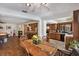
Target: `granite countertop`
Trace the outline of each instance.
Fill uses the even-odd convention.
[[[69,37],[73,37],[73,34],[66,34],[65,36]]]

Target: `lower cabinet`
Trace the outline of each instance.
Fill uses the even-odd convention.
[[[64,37],[65,35],[64,34],[56,33],[49,33],[48,35],[48,39],[52,39],[62,41],[64,41]]]

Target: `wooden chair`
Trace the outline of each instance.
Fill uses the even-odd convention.
[[[59,48],[57,54],[54,55],[59,56],[79,56],[79,52],[75,49],[70,50],[72,51],[65,50],[61,50]]]
[[[58,50],[57,49],[52,53],[51,51],[49,55],[51,56],[55,56]]]
[[[28,39],[27,36],[22,36],[21,35],[20,40],[27,40]]]
[[[30,55],[28,48],[26,48],[27,56],[31,56]]]
[[[62,50],[58,49],[54,56],[70,56],[72,51],[70,51]]]
[[[48,36],[44,36],[42,37],[43,41],[49,42]]]

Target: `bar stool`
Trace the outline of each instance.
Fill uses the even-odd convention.
[[[2,38],[0,38],[0,46],[2,47],[4,43],[4,39]]]

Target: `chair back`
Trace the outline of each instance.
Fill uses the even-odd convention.
[[[27,40],[28,39],[27,36],[22,36],[21,35],[20,40]]]
[[[49,42],[49,40],[47,36],[43,36],[42,39],[45,41]]]
[[[79,56],[79,49],[73,49],[71,53],[71,56]]]

